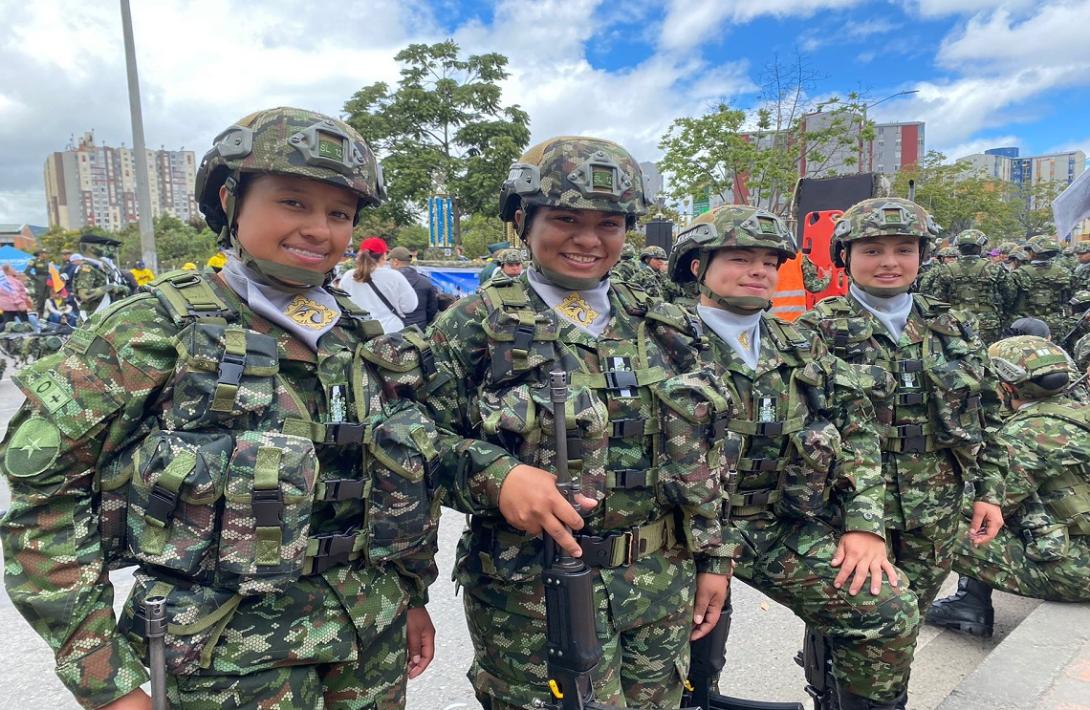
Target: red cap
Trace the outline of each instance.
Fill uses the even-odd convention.
[[[360,246],[361,251],[366,250],[371,252],[377,256],[387,253],[388,249],[387,243],[382,238],[376,237],[369,237],[361,241]]]

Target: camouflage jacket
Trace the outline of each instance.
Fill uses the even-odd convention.
[[[1056,262],[1033,263],[1019,267],[1011,276],[1016,289],[1016,297],[1013,317],[1034,317],[1045,321],[1052,329],[1054,337],[1061,337],[1070,317],[1069,301],[1073,293],[1073,277],[1070,271]]]
[[[1090,290],[1090,263],[1081,263],[1076,266],[1072,273],[1072,293],[1082,290]]]
[[[636,273],[640,270],[642,266],[639,260],[634,257],[630,258],[624,258],[620,259],[610,272],[610,276],[611,280],[621,282],[627,282],[632,280]]]
[[[669,421],[670,393],[684,390],[675,361],[694,343],[693,323],[682,309],[652,300],[637,288],[611,280],[609,295],[612,315],[603,333],[596,338],[557,314],[529,286],[525,273],[517,279],[495,277],[482,293],[462,299],[440,316],[428,331],[438,367],[451,376],[427,401],[439,425],[467,436],[465,446],[501,445],[513,455],[478,475],[449,486],[454,507],[475,517],[460,547],[457,577],[468,591],[493,605],[541,615],[541,541],[506,525],[498,513],[499,489],[511,467],[520,462],[551,470],[556,465],[548,374],[558,368],[571,374],[568,402],[569,464],[584,494],[601,501],[589,515],[583,532],[619,540],[634,529],[651,530],[658,544],[647,555],[630,553],[596,566],[615,603],[614,613],[633,613],[624,623],[644,624],[662,618],[662,603],[674,603],[693,583],[682,562],[695,554],[699,570],[727,574],[730,562],[719,530],[697,532],[698,522],[719,526],[725,495],[700,505],[713,519],[692,515],[676,476],[694,476],[694,485],[708,492],[721,488],[703,463],[722,439],[721,419],[707,409],[687,422]],[[651,580],[643,590],[632,589],[632,576]],[[675,544],[652,531],[666,525]]]
[[[871,397],[880,427],[887,485],[886,509],[887,523],[893,527],[910,529],[926,525],[959,510],[963,480],[975,481],[977,499],[999,505],[1003,497],[1006,450],[993,440],[1001,422],[997,380],[989,368],[983,344],[971,329],[939,301],[917,294],[900,342],[894,343],[880,321],[851,296],[825,299],[796,321],[796,325],[818,335],[832,353],[857,367],[858,376]]]
[[[662,300],[664,295],[664,288],[666,280],[663,274],[646,265],[641,265],[629,280],[633,284],[637,285],[651,297],[658,300]]]
[[[832,275],[831,271],[823,276],[819,274],[818,267],[810,260],[809,256],[804,255],[802,259],[802,268],[804,287],[809,293],[818,293],[828,288],[832,280]]]
[[[999,329],[1015,304],[1016,292],[1008,271],[980,256],[961,256],[958,261],[935,271],[930,293],[937,299],[974,316],[982,328],[991,332]]]
[[[72,335],[61,351],[23,370],[14,379],[27,397],[0,448],[0,463],[12,489],[12,505],[0,528],[7,569],[5,582],[14,604],[55,650],[58,675],[85,707],[98,707],[139,686],[143,679],[140,631],[133,637],[134,597],[130,597],[119,626],[114,621],[107,569],[138,564],[138,591],[157,585],[168,598],[167,670],[184,674],[206,666],[233,609],[260,608],[283,619],[256,643],[217,646],[236,667],[274,666],[355,653],[355,631],[305,639],[301,629],[330,628],[331,603],[359,629],[387,623],[409,604],[421,605],[437,572],[433,561],[440,492],[435,471],[450,448],[422,409],[403,396],[424,385],[423,350],[402,337],[375,336],[374,324],[341,294],[342,320],[319,340],[317,354],[284,329],[257,315],[217,278],[206,281],[192,273],[174,272],[157,280],[150,291],[109,306]],[[304,589],[339,602],[302,603]]]
[[[765,517],[823,518],[846,531],[870,532],[884,538],[884,491],[878,433],[873,407],[856,379],[854,369],[829,353],[822,342],[766,314],[762,320],[757,369],[753,370],[713,331],[707,332],[712,348],[692,352],[692,356],[712,363],[736,400],[740,416],[729,423],[727,428],[745,436],[746,446],[738,466],[738,492],[732,496],[732,518]]]
[[[108,288],[112,285],[124,285],[120,273],[110,274],[106,269],[85,259],[76,270],[73,279],[73,292],[83,311],[88,315],[94,312],[107,294]]]
[[[1065,395],[1025,404],[1005,423],[1000,432],[1000,438],[1010,449],[1011,470],[1004,509],[1011,514],[1012,523],[1029,530],[1040,545],[1052,527],[1064,527],[1067,535],[1090,535],[1090,404],[1079,402]]]

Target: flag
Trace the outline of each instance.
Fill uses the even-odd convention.
[[[1071,183],[1052,203],[1053,215],[1058,237],[1062,240],[1065,239],[1079,222],[1090,215],[1090,170],[1086,170]]]
[[[65,284],[59,272],[53,263],[50,262],[48,267],[50,276],[50,279],[54,293],[58,293],[64,290]]]

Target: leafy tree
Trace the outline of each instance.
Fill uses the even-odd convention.
[[[188,261],[201,266],[218,250],[216,234],[206,227],[199,229],[191,223],[184,222],[173,216],[164,214],[154,220],[155,241],[160,271],[166,271],[179,268]],[[129,268],[142,257],[138,224],[129,225],[119,233],[113,236],[122,242],[118,267]]]
[[[394,243],[398,246],[402,246],[410,250],[423,250],[428,247],[429,239],[429,234],[428,229],[421,225],[417,224],[410,224],[399,228],[394,239]]]
[[[1011,202],[1013,206],[1015,219],[1019,229],[1018,237],[1029,237],[1041,234],[1054,234],[1056,230],[1051,207],[1052,201],[1066,188],[1066,184],[1048,181],[1042,181],[1029,186],[1019,186],[1012,189]],[[1067,235],[1058,235],[1061,239]]]
[[[494,211],[497,191],[511,164],[529,142],[529,117],[518,105],[502,106],[499,82],[507,77],[507,58],[497,52],[460,58],[458,45],[451,40],[435,44],[411,44],[394,57],[401,65],[401,77],[395,90],[382,81],[359,89],[344,105],[347,121],[372,143],[381,156],[391,202],[383,208],[398,225],[410,224],[432,194],[449,194],[454,200],[456,244],[461,242],[460,227],[462,215]]]
[[[487,245],[507,240],[506,225],[497,217],[490,216],[483,214],[473,214],[462,219],[461,227],[463,238],[462,245],[466,256],[472,258],[482,257],[488,254]]]

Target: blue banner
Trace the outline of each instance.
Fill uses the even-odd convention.
[[[479,287],[479,275],[480,269],[474,268],[463,269],[419,266],[414,266],[418,271],[427,275],[441,292],[459,297],[475,293]]]

